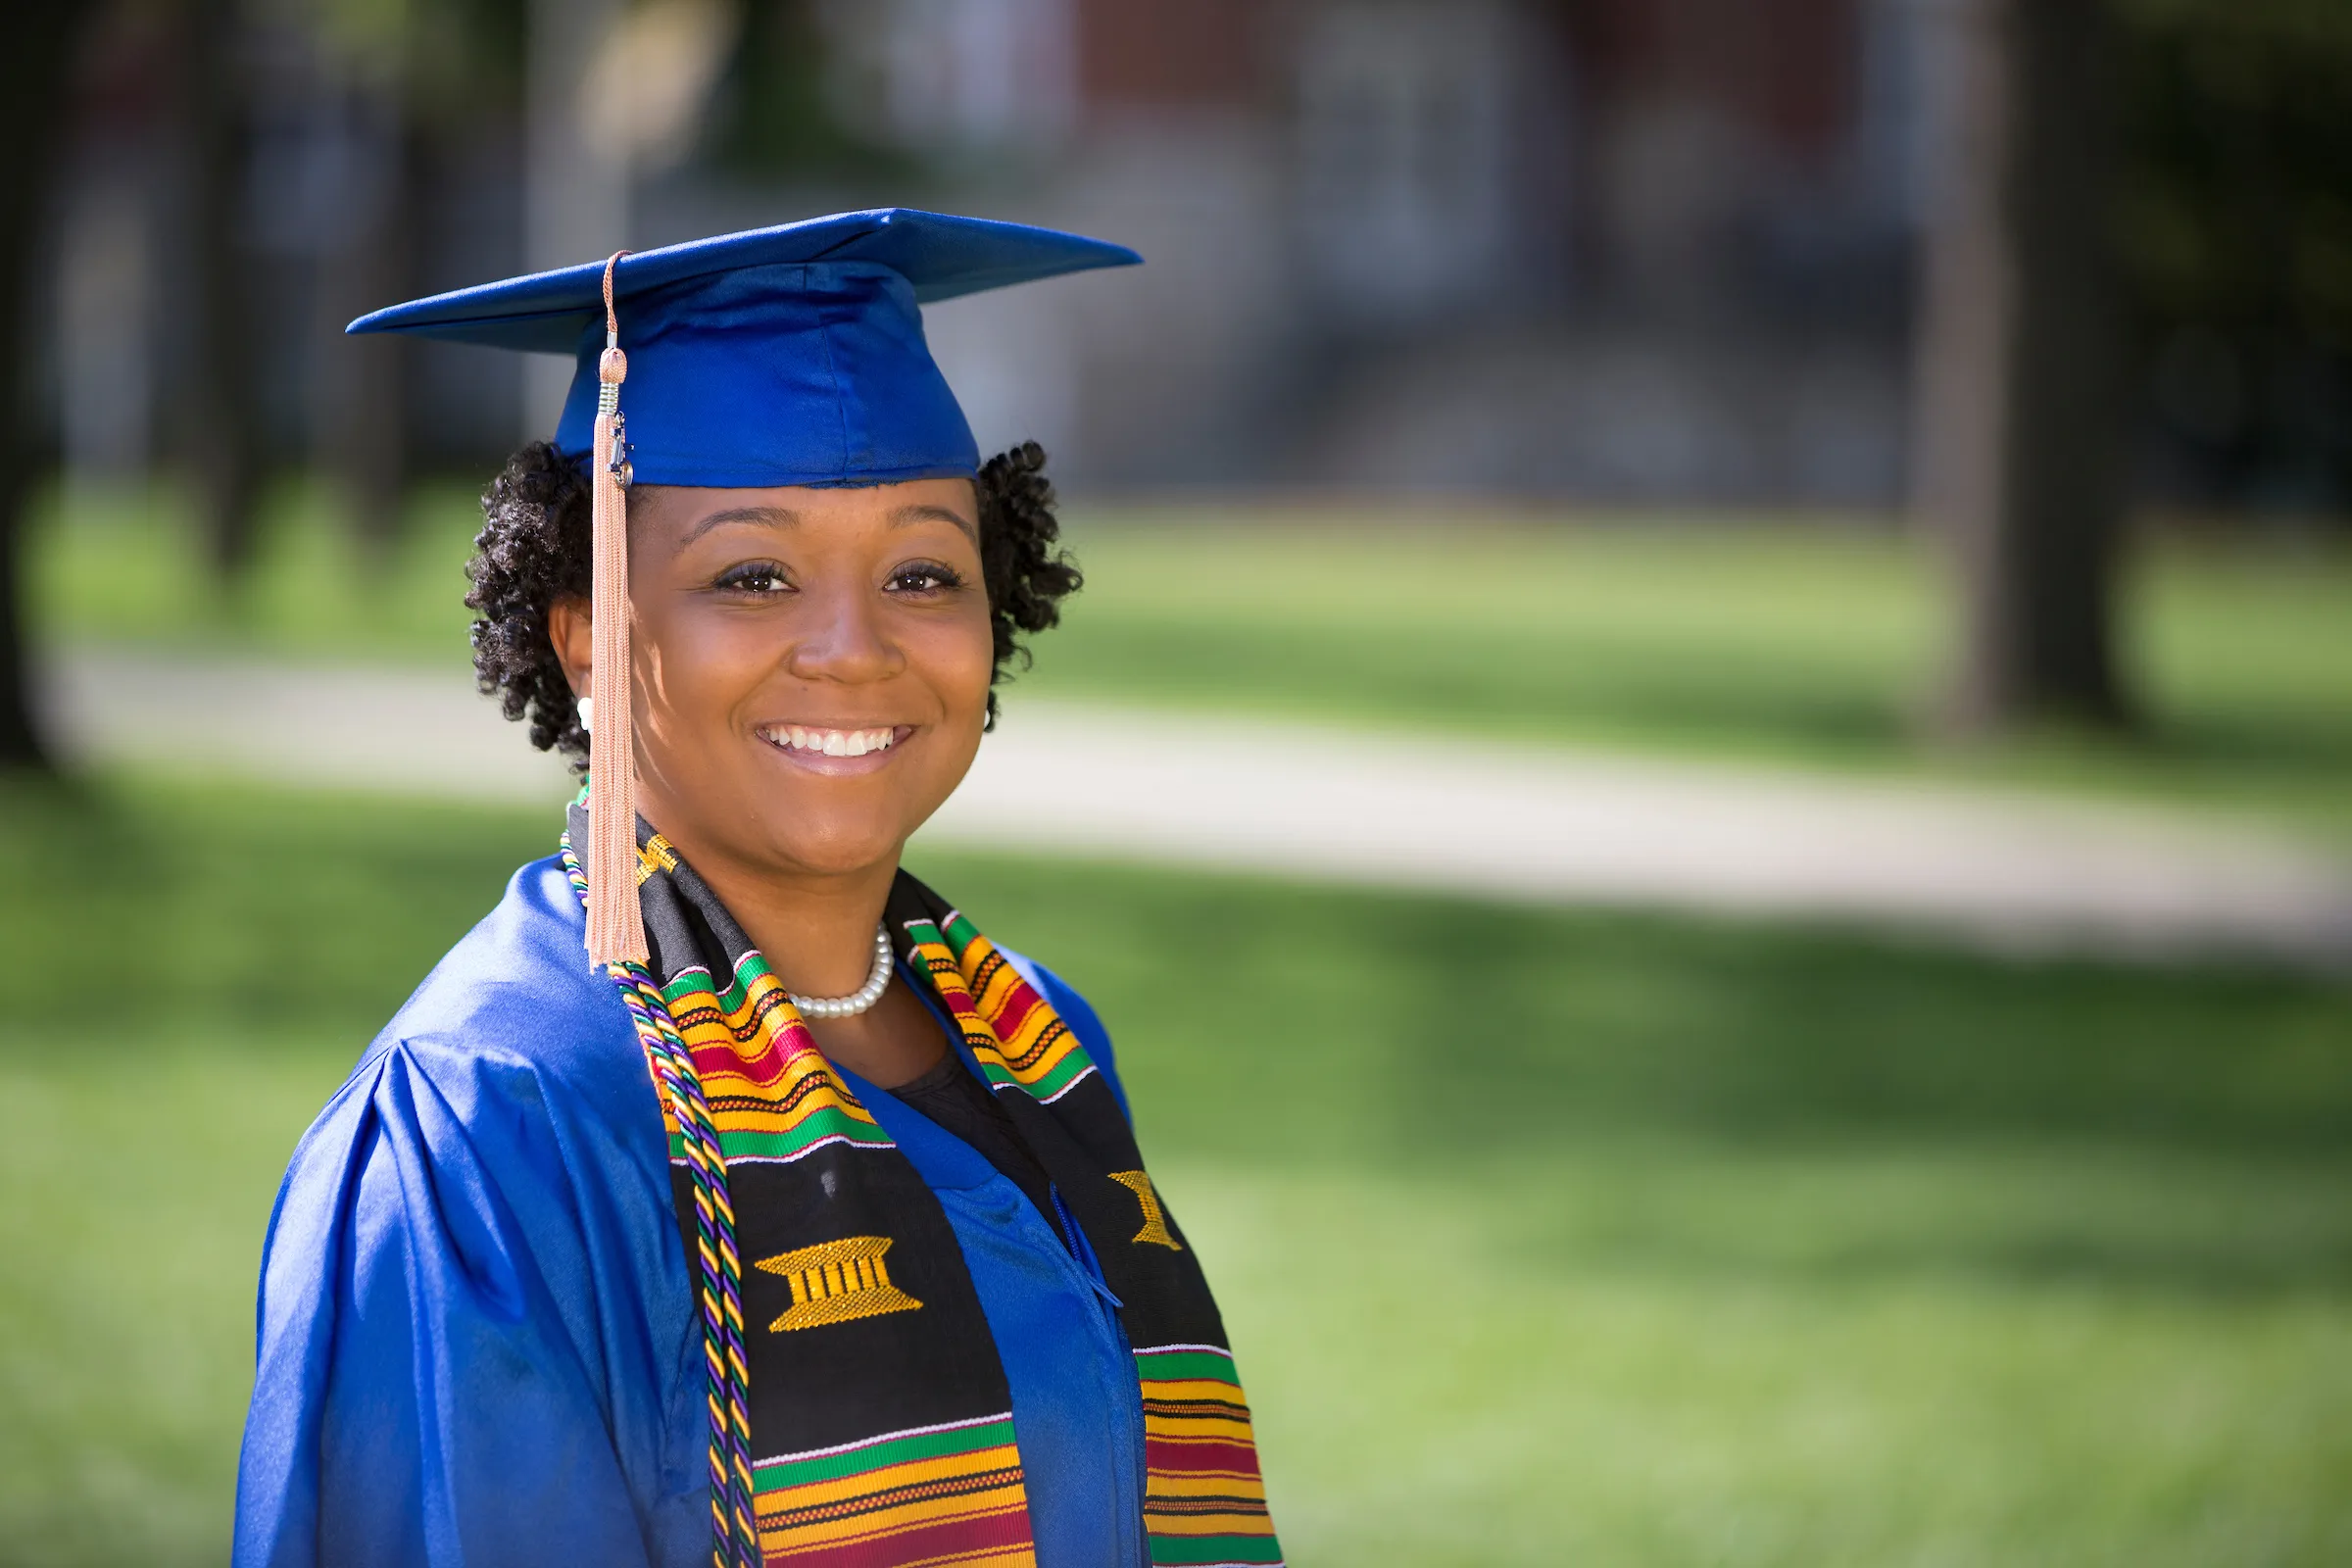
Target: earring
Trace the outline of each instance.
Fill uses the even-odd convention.
[[[577,699],[576,709],[579,725],[584,732],[592,732],[592,699],[585,697]]]

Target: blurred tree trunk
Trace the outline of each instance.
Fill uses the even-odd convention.
[[[29,359],[30,294],[42,249],[54,176],[63,149],[63,121],[74,48],[91,8],[79,0],[14,0],[6,48],[0,51],[0,765],[47,766],[35,720],[24,613],[22,564],[24,514],[38,459],[20,412],[24,397],[20,371]]]
[[[341,325],[358,316],[410,298],[416,291],[420,247],[416,230],[421,217],[421,139],[404,103],[397,97],[383,109],[390,120],[383,152],[386,162],[381,208],[336,260],[329,293],[335,305],[326,329],[338,335],[327,351],[337,393],[328,412],[323,455],[352,505],[362,544],[372,555],[383,556],[396,541],[413,462],[409,412],[414,344],[397,334],[340,337]]]
[[[1939,10],[1952,94],[1926,267],[1917,452],[1920,507],[1946,535],[1959,568],[1964,647],[1947,715],[1963,731],[1987,731],[2046,717],[2114,725],[2130,715],[2115,657],[2113,583],[2121,509],[2122,418],[2116,310],[2106,238],[2111,129],[2108,25],[2101,0],[1952,0]]]
[[[242,572],[254,555],[262,461],[254,347],[255,326],[238,240],[244,201],[245,122],[239,6],[235,0],[189,0],[185,85],[190,187],[192,321],[186,429],[205,537],[215,568],[224,579]]]

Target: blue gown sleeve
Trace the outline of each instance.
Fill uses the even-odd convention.
[[[1020,953],[1000,948],[1006,959],[1037,991],[1077,1037],[1099,1068],[1119,1106],[1132,1125],[1133,1115],[1116,1064],[1113,1047],[1106,1028],[1085,997],[1051,969]]]
[[[657,1344],[613,1350],[609,1281],[596,1237],[563,1191],[567,1164],[556,1125],[536,1111],[527,1075],[418,1054],[397,1040],[368,1056],[299,1146],[270,1224],[259,1305],[257,1377],[241,1456],[233,1560],[238,1568],[451,1568],[551,1561],[588,1568],[642,1568],[677,1554],[645,1521],[644,1493],[662,1489],[662,1417],[640,1408],[615,1410],[615,1380],[673,1385],[675,1369],[640,1364],[664,1353]],[[666,1478],[690,1495],[699,1478]]]

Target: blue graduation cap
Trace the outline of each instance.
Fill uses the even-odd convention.
[[[612,301],[627,364],[627,455],[637,483],[716,487],[860,485],[975,473],[980,459],[966,419],[926,346],[920,305],[1075,271],[1140,263],[1135,251],[1105,242],[1033,226],[898,208],[831,216],[622,256],[612,273]],[[558,447],[576,459],[592,450],[606,317],[606,264],[601,261],[456,291],[375,312],[350,323],[349,333],[400,332],[448,341],[574,356],[578,367],[554,438]]]

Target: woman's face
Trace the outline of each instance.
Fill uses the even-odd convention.
[[[694,860],[721,857],[747,872],[831,876],[894,861],[906,838],[941,806],[970,767],[981,736],[993,664],[991,620],[983,584],[974,485],[963,479],[933,479],[862,488],[642,488],[629,496],[630,582],[640,810]],[[586,690],[587,618],[575,605],[550,626],[579,688]]]

